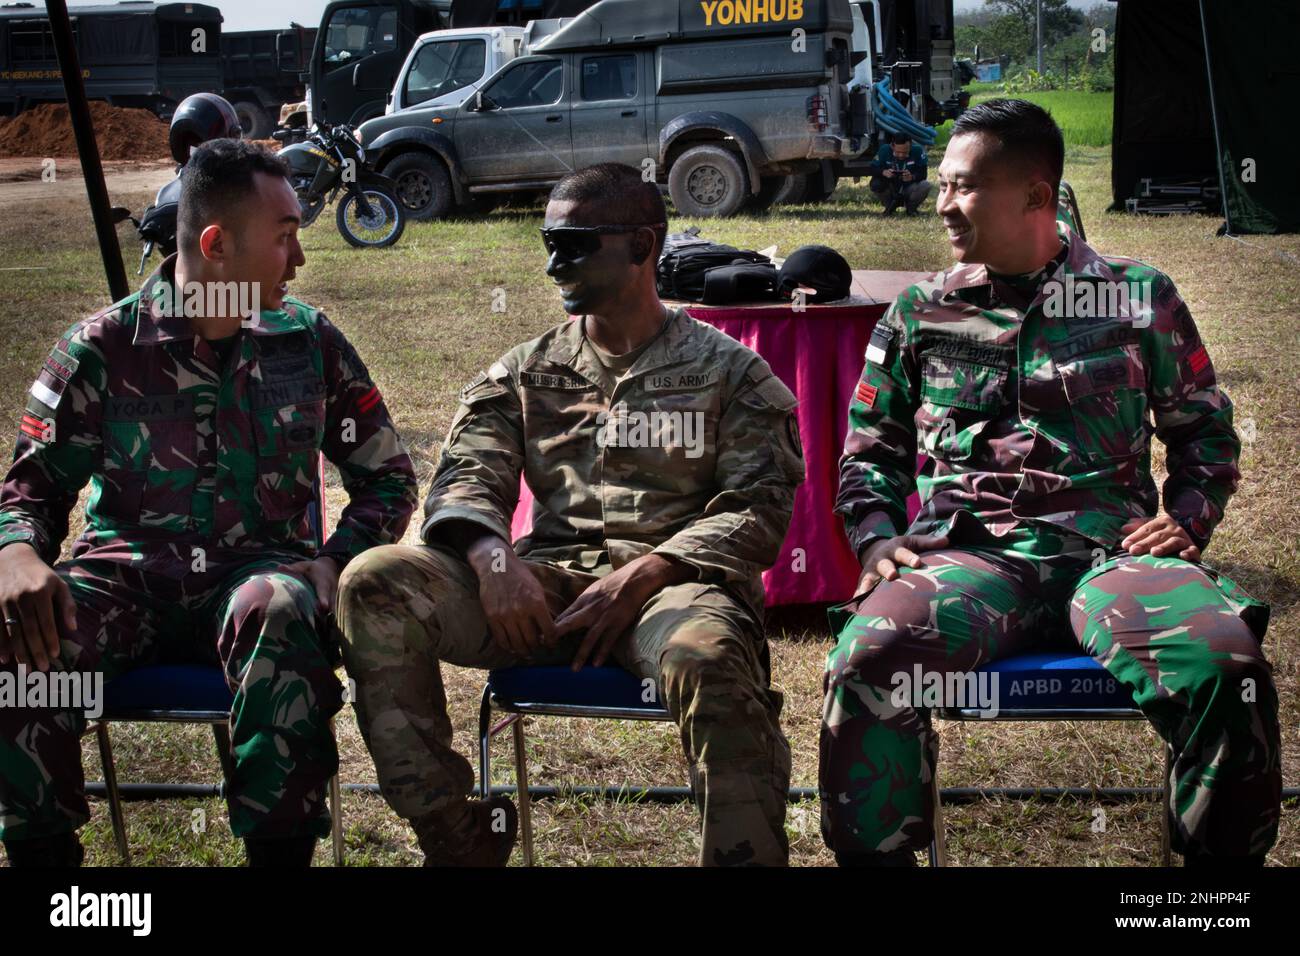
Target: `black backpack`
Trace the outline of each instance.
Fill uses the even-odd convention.
[[[722,304],[741,301],[775,301],[780,298],[776,291],[778,274],[776,268],[767,257],[755,252],[698,238],[698,226],[687,232],[668,235],[657,268],[656,283],[660,297],[710,304]]]

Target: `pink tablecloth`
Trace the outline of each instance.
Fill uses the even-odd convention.
[[[792,521],[779,558],[764,578],[768,606],[848,600],[852,595],[860,569],[845,537],[841,520],[833,512],[838,482],[838,462],[847,426],[847,406],[861,374],[869,334],[896,294],[923,275],[915,273],[855,273],[854,297],[833,306],[810,306],[797,314],[789,306],[687,307],[691,315],[718,328],[760,354],[799,399],[798,416],[808,477],[796,496]],[[532,499],[525,484],[511,530],[516,540],[530,530]],[[909,502],[909,518],[916,513],[916,499]]]

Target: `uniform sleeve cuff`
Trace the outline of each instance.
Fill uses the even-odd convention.
[[[504,522],[477,509],[460,506],[441,506],[426,520],[421,528],[420,537],[427,544],[435,544],[442,543],[440,538],[433,532],[437,526],[450,521],[469,522],[482,527],[485,531],[495,535],[508,542],[512,542],[511,530]]]

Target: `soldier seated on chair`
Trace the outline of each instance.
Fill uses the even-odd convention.
[[[789,852],[783,825],[791,755],[778,723],[783,697],[769,686],[761,574],[777,557],[804,472],[792,395],[756,353],[658,299],[654,272],[668,223],[661,194],[631,166],[604,164],[576,171],[553,189],[545,216],[546,269],[572,319],[511,350],[464,389],[425,503],[422,547],[378,547],[349,568],[341,580],[339,614],[345,664],[357,687],[356,712],[386,799],[412,825],[428,864],[505,864],[515,837],[515,807],[505,798],[468,801],[474,779],[470,763],[453,749],[440,663],[485,668],[530,664],[619,665],[653,683],[680,730],[697,804],[704,811],[702,864],[785,864]],[[533,532],[512,546],[510,528],[523,475],[534,496]]]
[[[231,827],[254,864],[308,865],[316,841],[330,831],[324,790],[338,763],[329,721],[342,703],[326,627],[340,570],[366,548],[400,539],[418,499],[413,469],[376,387],[353,347],[321,312],[287,295],[287,284],[305,260],[297,238],[299,206],[284,165],[269,152],[246,143],[216,139],[192,154],[179,206],[177,254],[165,260],[141,291],[72,326],[55,345],[29,392],[13,464],[0,491],[0,669],[101,673],[106,680],[143,664],[190,658],[222,667],[235,700],[231,723],[233,778],[227,782]],[[0,707],[0,830],[11,864],[78,864],[83,853],[75,831],[89,819],[81,762],[82,711],[52,707]],[[351,500],[334,532],[316,553],[307,524],[320,452],[337,465]],[[91,482],[85,527],[68,561],[57,563],[78,492]]]
[[[1024,101],[997,100],[971,108],[958,119],[940,169],[938,206],[957,263],[899,296],[870,338],[865,367],[850,407],[837,506],[864,569],[854,602],[836,611],[842,625],[826,670],[820,768],[823,836],[842,864],[908,865],[931,839],[938,738],[920,701],[891,694],[915,667],[946,677],[1031,648],[1055,632],[1095,657],[1121,683],[1172,749],[1169,816],[1173,848],[1190,863],[1230,860],[1260,863],[1277,836],[1281,792],[1277,693],[1261,648],[1270,609],[1200,559],[1239,479],[1232,409],[1187,307],[1166,275],[1136,260],[1101,255],[1056,221],[1064,149],[1060,131],[1045,110]],[[1150,472],[1150,435],[1166,445],[1168,470],[1161,502]],[[922,509],[909,527],[904,519],[919,450],[930,458],[918,477]]]

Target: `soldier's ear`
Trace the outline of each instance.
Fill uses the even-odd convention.
[[[653,231],[648,229],[640,229],[633,234],[631,249],[631,259],[634,264],[641,265],[649,258],[653,251],[655,242],[655,237]]]
[[[1049,201],[1055,206],[1056,194],[1052,189],[1049,183],[1039,180],[1032,185],[1029,191],[1027,205],[1028,211],[1037,211],[1048,205]]]
[[[226,255],[225,239],[221,225],[211,224],[204,228],[199,237],[199,248],[204,258],[216,261],[223,261]]]

